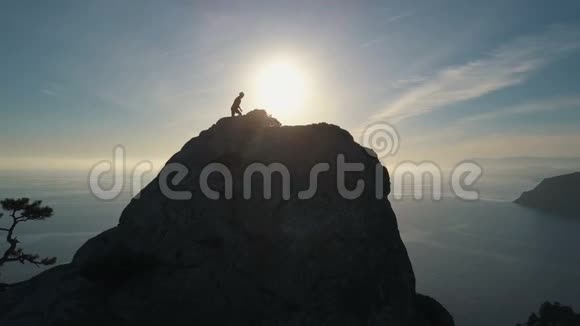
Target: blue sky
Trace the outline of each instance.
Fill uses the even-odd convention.
[[[130,158],[163,162],[188,140],[229,112],[229,107],[238,90],[245,90],[244,109],[267,108],[285,124],[303,124],[324,121],[342,126],[357,138],[366,125],[375,121],[388,121],[396,126],[401,136],[400,152],[391,160],[427,160],[451,162],[474,157],[538,156],[547,157],[580,157],[580,1],[421,1],[207,1],[31,1],[3,2],[0,16],[0,168],[23,167],[60,167],[89,164],[110,157],[114,145],[123,144]],[[290,58],[308,75],[309,97],[300,108],[288,112],[266,107],[253,95],[251,81],[265,62],[278,57]]]

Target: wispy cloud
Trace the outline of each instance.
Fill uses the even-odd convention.
[[[48,96],[56,96],[57,94],[58,93],[50,89],[43,89],[42,88],[41,93]]]
[[[431,160],[443,165],[454,164],[467,158],[482,157],[512,157],[516,156],[537,157],[580,157],[580,132],[571,130],[557,130],[553,129],[533,131],[528,130],[502,131],[491,132],[483,136],[479,135],[470,135],[465,133],[465,128],[444,129],[443,133],[419,135],[401,135],[401,148],[395,157],[388,157],[387,161],[391,163],[409,160],[417,162],[427,160]]]
[[[361,47],[365,47],[363,48],[370,47],[380,45],[386,41],[386,37],[383,36],[383,37],[374,38],[367,41],[362,44],[361,43]]]
[[[512,86],[522,83],[528,79],[532,73],[552,62],[564,55],[580,49],[580,26],[559,26],[550,27],[542,33],[518,38],[497,48],[487,56],[460,66],[454,66],[445,68],[430,78],[405,92],[373,118],[389,118],[392,122],[431,112],[437,109],[456,103],[473,99]]]
[[[426,77],[420,76],[413,76],[406,78],[397,80],[391,83],[392,87],[396,89],[399,89],[411,86],[412,85],[416,85],[425,81],[426,81]]]
[[[380,25],[382,29],[386,26],[409,18],[414,16],[418,11],[408,11],[389,16],[385,19],[381,18],[382,20]],[[362,48],[372,47],[380,45],[385,42],[392,33],[392,32],[385,33],[381,30],[380,36],[370,39],[362,43],[361,46]],[[387,11],[391,9],[386,8]]]
[[[452,152],[460,153],[466,157],[499,157],[528,156],[559,157],[576,157],[580,156],[580,132],[559,132],[551,134],[522,133],[504,134],[502,133],[491,135],[485,138],[467,139],[449,147]]]
[[[470,116],[460,120],[459,123],[476,122],[487,121],[516,115],[533,113],[555,111],[580,107],[580,96],[561,96],[557,97],[553,97],[524,103],[508,107],[502,108],[499,110],[491,112],[486,112]]]
[[[389,24],[405,19],[409,18],[413,16],[417,13],[415,10],[410,10],[388,17],[385,19],[384,24]]]
[[[389,17],[386,21],[387,23],[391,23],[404,19],[408,18],[414,15],[415,15],[416,12],[414,11],[408,11]]]
[[[46,96],[53,97],[62,96],[66,93],[66,89],[65,85],[59,82],[48,82],[40,89],[40,93]]]

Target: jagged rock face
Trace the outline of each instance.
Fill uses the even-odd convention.
[[[421,296],[416,297],[413,271],[398,231],[395,215],[387,198],[377,198],[377,192],[387,195],[389,191],[388,175],[375,158],[353,141],[349,133],[335,126],[324,124],[304,126],[280,127],[263,111],[254,111],[242,117],[224,118],[189,142],[168,161],[167,169],[179,164],[187,168],[187,175],[169,189],[191,192],[191,198],[184,200],[170,199],[158,179],[149,184],[124,210],[118,226],[90,240],[78,250],[71,264],[48,272],[21,286],[11,289],[0,300],[0,320],[17,324],[110,323],[124,325],[160,323],[184,324],[339,325],[452,325],[452,319],[444,309]],[[244,174],[249,166],[256,162],[265,164],[280,163],[289,170],[289,197],[283,192],[283,177],[273,173],[271,199],[264,199],[264,185],[258,173],[251,178],[251,198],[244,198]],[[358,179],[365,182],[364,192],[355,199],[345,199],[338,190],[337,156],[344,155],[346,162],[362,163],[364,172],[345,172],[346,189],[355,189]],[[209,199],[200,185],[201,171],[210,163],[222,163],[232,174],[232,197],[225,199],[229,185],[219,173],[208,175],[208,185],[220,195],[219,199]],[[53,310],[44,309],[42,319],[23,315],[24,298],[49,296]],[[318,163],[329,163],[329,170],[317,175],[317,192],[309,199],[300,199],[298,194],[312,185],[311,170]],[[421,311],[422,307],[430,307],[428,312]],[[22,296],[21,303],[13,298]],[[62,301],[66,308],[59,308]]]
[[[530,191],[524,192],[515,202],[522,205],[560,215],[580,217],[580,186],[580,172],[573,173],[544,179],[537,187]]]

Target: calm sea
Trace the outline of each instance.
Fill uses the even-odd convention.
[[[521,322],[545,300],[559,301],[573,306],[580,310],[580,260],[577,253],[580,248],[580,219],[570,219],[546,215],[512,204],[512,200],[522,191],[532,188],[542,177],[489,177],[481,179],[477,185],[483,199],[475,202],[462,201],[449,195],[437,202],[429,199],[415,200],[407,196],[402,200],[391,201],[398,217],[400,231],[412,261],[416,276],[418,291],[433,296],[452,312],[458,325],[514,325]],[[101,201],[90,194],[85,175],[78,173],[46,172],[0,172],[0,198],[23,196],[41,200],[55,209],[55,216],[47,221],[26,223],[18,226],[19,239],[26,250],[46,256],[58,256],[58,263],[69,262],[77,248],[91,237],[115,225],[122,210],[130,198],[129,192],[112,201]],[[5,283],[27,279],[43,270],[37,267],[14,264],[4,268],[0,277]]]

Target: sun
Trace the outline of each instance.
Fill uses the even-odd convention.
[[[287,117],[300,113],[304,108],[308,94],[307,79],[300,67],[288,61],[276,61],[263,66],[258,72],[256,80],[256,99],[260,106],[275,116],[280,117],[286,116]]]

